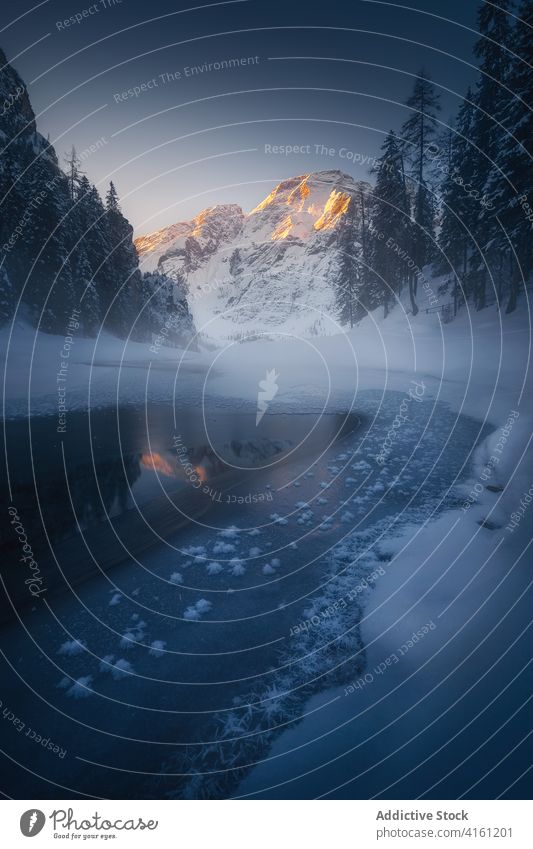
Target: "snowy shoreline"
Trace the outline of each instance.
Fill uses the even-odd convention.
[[[468,728],[475,730],[480,711],[468,712],[472,691],[476,692],[478,703],[490,705],[495,700],[492,670],[505,679],[505,655],[530,625],[530,611],[525,601],[531,578],[526,559],[531,537],[528,521],[522,521],[510,532],[505,525],[530,488],[533,475],[531,440],[533,415],[529,363],[529,316],[502,316],[501,354],[493,340],[500,328],[499,315],[487,322],[486,312],[473,316],[471,341],[455,323],[443,329],[445,338],[452,336],[460,346],[442,359],[443,380],[422,376],[452,408],[495,426],[474,452],[474,470],[458,489],[464,497],[463,508],[444,510],[422,526],[414,524],[388,540],[384,548],[392,556],[384,577],[373,586],[361,623],[368,670],[387,668],[366,687],[363,676],[349,696],[341,686],[312,697],[306,706],[304,721],[280,735],[266,758],[241,782],[236,797],[310,798],[332,794],[337,798],[416,798],[418,793],[429,798],[460,798],[452,770],[446,772],[445,748]],[[390,660],[421,626],[430,621],[437,627],[396,663]],[[441,780],[428,784],[429,761],[442,751]],[[463,786],[463,795],[491,796],[478,773],[478,781]],[[461,371],[461,356],[472,342],[474,366],[470,374]],[[526,717],[516,718],[517,736],[528,729]],[[424,705],[434,718],[425,734]],[[467,712],[458,719],[452,709],[456,703]],[[494,762],[507,754],[495,748]],[[428,339],[422,341],[425,363]]]

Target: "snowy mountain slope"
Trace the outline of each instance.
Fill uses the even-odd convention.
[[[335,320],[335,284],[338,272],[339,250],[338,244],[344,216],[355,194],[369,189],[367,183],[357,183],[348,175],[334,170],[296,176],[282,182],[254,209],[246,215],[238,206],[216,206],[205,210],[190,222],[181,222],[135,241],[143,267],[157,268],[172,278],[184,280],[188,286],[190,303],[197,327],[211,336],[228,337],[244,332],[277,332],[309,335],[339,332]]]
[[[201,266],[220,246],[232,240],[240,230],[244,219],[244,215],[239,205],[229,204],[206,208],[190,221],[179,222],[146,236],[142,236],[134,241],[144,270],[149,271],[155,270],[163,262],[173,269],[176,277],[179,273],[188,274]]]

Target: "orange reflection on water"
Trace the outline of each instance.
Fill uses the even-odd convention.
[[[195,472],[197,473],[199,480],[203,483],[206,481],[207,477],[205,469],[201,466],[195,466]]]
[[[143,467],[162,474],[169,477],[176,477],[176,471],[165,458],[156,452],[142,454],[140,462]]]

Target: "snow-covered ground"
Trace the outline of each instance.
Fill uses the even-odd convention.
[[[399,312],[380,326],[388,358],[387,378],[393,386],[414,368],[433,395],[447,402],[452,409],[491,423],[495,429],[478,447],[472,477],[461,486],[464,503],[423,526],[409,526],[386,546],[393,556],[384,578],[377,581],[368,601],[361,624],[366,653],[365,676],[354,671],[353,686],[336,688],[314,697],[306,707],[307,719],[278,738],[266,759],[242,782],[237,795],[316,796],[415,798],[419,795],[451,799],[461,794],[488,797],[509,787],[510,794],[527,792],[527,784],[518,781],[515,756],[523,757],[523,782],[528,782],[527,738],[529,734],[527,670],[521,662],[530,657],[530,649],[531,517],[527,514],[533,493],[533,469],[531,445],[533,402],[530,367],[530,326],[527,312],[502,317],[494,308],[475,314],[464,314],[440,331],[432,322],[411,321],[413,336],[410,344]],[[360,352],[361,385],[369,385],[381,371],[374,371],[373,329],[368,321],[363,329],[352,334]],[[432,622],[435,627],[401,652],[415,631]]]
[[[521,403],[521,416],[527,417],[531,384],[530,361],[530,317],[525,308],[506,317],[493,306],[476,313],[463,308],[456,320],[443,326],[435,314],[420,313],[415,319],[399,306],[385,320],[377,310],[349,333],[325,337],[309,337],[220,343],[214,351],[196,351],[159,347],[155,353],[151,344],[121,340],[106,333],[93,340],[74,336],[70,344],[66,381],[67,409],[156,401],[168,402],[201,397],[247,401],[256,404],[258,382],[266,369],[276,368],[279,375],[278,403],[312,410],[325,401],[335,406],[351,403],[359,389],[404,390],[413,375],[427,382],[428,391],[440,400],[448,402],[454,410],[497,424],[505,421],[514,404]],[[6,416],[28,415],[28,396],[33,415],[57,412],[57,379],[66,337],[37,333],[26,324],[18,324],[12,331],[8,325],[0,331],[0,354],[5,367]]]
[[[5,412],[7,418],[31,415],[58,415],[58,376],[65,378],[61,386],[65,393],[67,410],[79,410],[125,404],[143,405],[146,400],[168,401],[172,398],[176,361],[181,361],[184,372],[194,382],[198,373],[205,373],[206,365],[196,353],[138,342],[122,340],[108,333],[102,333],[96,339],[79,337],[66,331],[64,335],[38,333],[26,323],[20,322],[13,327],[5,326],[0,332],[0,347],[3,369]],[[156,378],[150,385],[147,393],[146,382],[151,360]]]

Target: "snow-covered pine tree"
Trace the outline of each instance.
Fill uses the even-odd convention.
[[[81,323],[83,335],[90,336],[96,335],[99,329],[101,321],[101,311],[98,292],[93,277],[91,265],[84,248],[81,244],[76,253],[73,275],[75,282],[75,288],[78,295],[77,307],[81,312]]]
[[[510,65],[510,55],[511,27],[509,21],[509,0],[500,0],[499,4],[482,3],[478,13],[478,24],[480,36],[475,46],[475,52],[480,62],[480,74],[475,97],[475,109],[471,131],[473,146],[470,153],[472,161],[472,187],[482,196],[489,191],[491,180],[491,174],[497,170],[498,151],[505,133],[498,125],[494,117],[501,114],[510,95],[505,89]],[[487,209],[478,204],[477,213],[472,222],[472,231],[482,251],[474,251],[471,258],[471,264],[476,290],[476,307],[481,310],[485,305],[488,273],[494,279],[501,271],[501,256],[498,252],[497,245],[499,226],[494,215],[487,213]]]
[[[107,285],[108,270],[106,266],[106,260],[110,252],[110,237],[107,217],[105,208],[95,187],[84,175],[80,180],[75,211],[77,236],[83,249],[91,270],[91,278],[95,283],[102,306],[107,306],[110,299],[106,300],[106,289],[111,287]]]
[[[0,268],[0,326],[2,326],[10,320],[13,316],[16,303],[15,292],[8,275],[7,271],[1,263]]]
[[[462,103],[452,132],[449,150],[441,145],[435,158],[436,171],[443,175],[440,188],[441,209],[438,242],[441,253],[434,264],[438,273],[452,273],[455,308],[455,312],[461,292],[466,300],[471,293],[468,261],[473,249],[471,233],[479,213],[479,199],[475,200],[469,192],[472,185],[473,162],[471,137],[474,112],[473,93],[469,88]]]
[[[64,161],[65,161],[67,179],[70,198],[73,203],[78,195],[80,185],[80,181],[84,173],[81,169],[81,159],[78,157],[74,144],[69,153],[65,155]]]
[[[18,298],[27,269],[27,261],[22,240],[17,235],[16,228],[21,226],[21,222],[25,217],[26,208],[22,183],[16,178],[20,175],[16,148],[14,144],[9,144],[3,151],[0,160],[0,260],[9,279],[14,293]]]
[[[25,299],[35,319],[41,318],[41,328],[49,332],[55,332],[63,326],[65,314],[75,300],[72,290],[72,277],[68,258],[71,235],[68,218],[71,207],[66,181],[55,163],[44,157],[35,159],[22,180],[29,220],[23,234],[24,253],[27,260],[27,269]]]
[[[407,263],[401,258],[407,254],[410,228],[409,201],[405,182],[401,146],[395,133],[391,129],[382,146],[382,154],[374,170],[377,174],[376,182],[371,203],[370,230],[372,278],[376,298],[379,291],[379,302],[383,304],[386,318],[394,298],[400,294],[403,282],[407,277]]]
[[[108,191],[106,195],[106,209],[108,212],[121,213],[121,211],[118,194],[114,185],[113,181],[110,181],[109,187]]]
[[[111,182],[106,197],[106,214],[110,243],[110,251],[106,263],[106,274],[110,287],[108,303],[114,300],[108,319],[109,328],[121,335],[127,335],[136,321],[142,304],[141,287],[142,283],[138,265],[138,258],[133,241],[133,228],[122,213],[114,184]]]
[[[360,261],[361,249],[359,227],[360,223],[355,196],[351,196],[342,223],[337,244],[339,256],[336,297],[338,316],[341,324],[349,324],[352,329],[357,319],[361,317],[361,311],[360,298],[362,282]]]
[[[416,78],[412,93],[406,101],[406,105],[411,113],[402,126],[401,135],[403,141],[408,173],[412,181],[413,207],[412,211],[414,225],[412,229],[411,256],[415,264],[421,269],[434,258],[435,207],[434,197],[429,182],[429,158],[428,150],[437,135],[437,114],[440,109],[439,97],[423,68]],[[414,284],[414,294],[416,294],[416,278]]]
[[[371,185],[360,183],[355,199],[359,218],[359,233],[358,237],[360,242],[359,273],[361,282],[359,295],[360,315],[364,315],[382,303],[381,296],[381,287],[377,282],[375,276],[372,272],[372,237],[371,230],[372,196]]]
[[[487,181],[487,192],[495,207],[495,212],[502,226],[493,226],[494,247],[505,262],[501,275],[505,287],[508,292],[507,311],[512,312],[516,308],[518,291],[522,278],[527,280],[531,274],[533,262],[533,249],[531,237],[531,223],[525,211],[525,203],[533,208],[533,172],[531,168],[533,129],[533,115],[528,103],[533,86],[533,40],[530,35],[533,24],[533,0],[522,0],[517,10],[517,17],[511,39],[514,56],[509,57],[510,69],[505,81],[512,94],[504,91],[496,117],[508,132],[500,134],[501,138],[495,153],[497,167],[490,171]]]

